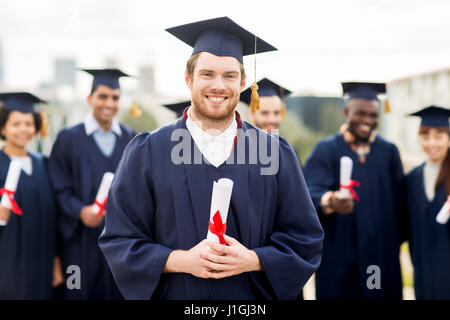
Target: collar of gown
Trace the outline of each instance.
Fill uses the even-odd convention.
[[[242,123],[239,114],[235,111],[235,116],[229,127],[224,131],[218,135],[213,135],[201,129],[189,116],[189,110],[187,109],[183,112],[183,117],[186,122],[186,126],[198,148],[206,159],[217,168],[219,166],[227,160],[237,140],[238,129],[241,129]]]
[[[84,121],[85,131],[88,136],[98,130],[103,130],[95,119],[92,113],[90,113],[85,117]],[[114,117],[110,130],[111,130],[119,136],[123,135],[122,134],[120,126],[118,120]]]
[[[30,156],[22,157],[10,156],[10,159],[16,161],[20,163],[22,169],[27,175],[31,176],[33,171],[31,158]]]

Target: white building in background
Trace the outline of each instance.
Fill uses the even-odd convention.
[[[0,87],[1,89],[4,84],[4,61],[3,50],[1,40],[0,42]]]
[[[407,171],[416,165],[420,164],[425,158],[420,146],[418,139],[418,131],[420,123],[420,118],[416,117],[408,117],[407,115],[428,106],[433,105],[450,108],[450,68],[416,75],[394,80],[388,84],[388,97],[391,107],[391,114],[383,114],[382,119],[381,133],[386,138],[397,145],[401,153]]]

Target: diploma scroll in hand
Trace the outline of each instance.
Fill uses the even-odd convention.
[[[14,199],[14,195],[16,191],[22,167],[18,161],[11,160],[6,178],[4,188],[0,189],[0,193],[2,196],[0,204],[5,207],[9,209],[13,212],[18,215],[22,215],[22,211]],[[4,226],[7,225],[7,221],[0,220],[0,226]]]
[[[447,201],[446,201],[436,217],[436,221],[441,224],[446,224],[450,217],[450,194],[447,198]]]
[[[229,206],[233,187],[233,181],[226,178],[223,178],[213,182],[213,189],[212,193],[210,215],[207,239],[216,242],[223,244],[227,244],[223,236],[226,230],[226,224]]]
[[[114,178],[114,174],[110,172],[106,172],[103,176],[94,204],[94,213],[98,215],[100,215],[104,214],[106,207],[108,193],[113,179]]]
[[[360,186],[359,182],[351,180],[352,171],[353,167],[353,160],[349,157],[345,156],[340,158],[340,193],[343,198],[347,198],[352,196],[354,200],[359,201],[359,198],[353,188],[355,186]]]

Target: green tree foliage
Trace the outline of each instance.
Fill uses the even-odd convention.
[[[140,117],[135,118],[130,115],[130,110],[125,110],[120,114],[119,121],[126,124],[132,128],[138,133],[145,131],[151,131],[157,129],[159,125],[156,120],[152,113],[142,108],[141,107],[142,113]]]
[[[286,118],[282,123],[280,127],[280,135],[287,139],[290,144],[296,149],[298,156],[303,166],[305,164],[306,160],[312,149],[318,141],[326,136],[325,134],[321,133],[315,133],[311,130],[307,128],[299,117],[295,113],[288,111]]]

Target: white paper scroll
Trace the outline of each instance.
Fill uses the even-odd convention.
[[[218,180],[218,182],[213,181],[213,188],[211,201],[210,218],[210,223],[214,223],[213,218],[217,211],[219,211],[222,222],[225,224],[227,220],[228,211],[232,192],[233,186],[233,181],[227,178],[223,178]],[[219,243],[219,237],[208,229],[207,240],[210,240]]]
[[[448,196],[447,201],[446,201],[436,217],[436,221],[441,224],[446,224],[450,217],[450,196]]]
[[[350,185],[351,177],[352,173],[353,163],[352,159],[349,157],[345,156],[340,158],[340,182],[341,186],[348,186]],[[340,187],[340,191],[341,195],[343,198],[347,198],[351,196],[350,190],[342,187]]]
[[[94,203],[94,213],[97,214],[101,214],[102,208],[97,204],[102,204],[106,201],[111,184],[114,177],[114,174],[110,172],[106,172],[103,176],[96,198],[96,203]]]
[[[10,191],[15,192],[18,184],[21,171],[21,166],[20,162],[13,160],[11,160],[5,182],[4,188]],[[7,194],[3,193],[1,200],[1,206],[11,209],[12,206]],[[7,221],[0,220],[0,225],[3,226],[7,225]]]

